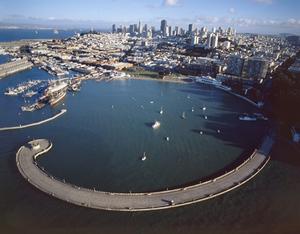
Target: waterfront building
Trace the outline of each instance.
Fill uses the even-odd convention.
[[[238,55],[231,55],[228,59],[226,74],[232,75],[236,76],[241,77],[243,69],[245,59],[242,57]]]
[[[248,78],[256,80],[263,79],[266,77],[269,66],[269,62],[263,58],[251,57],[244,63],[243,72],[243,76]]]

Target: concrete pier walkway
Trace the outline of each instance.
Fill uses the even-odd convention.
[[[0,65],[0,79],[2,78],[18,72],[28,69],[33,67],[33,64],[26,59],[21,59],[16,61],[10,62],[3,64]]]
[[[228,192],[239,187],[251,179],[262,170],[270,159],[268,155],[273,145],[273,139],[268,136],[264,140],[262,146],[251,155],[239,166],[217,178],[190,186],[176,189],[150,193],[114,193],[92,190],[76,186],[57,179],[50,175],[45,171],[40,169],[36,160],[38,156],[47,152],[51,149],[52,145],[48,140],[42,139],[33,141],[20,148],[16,155],[16,161],[19,171],[26,180],[40,190],[54,197],[78,205],[98,209],[120,211],[147,211],[172,208],[190,204],[206,200]]]
[[[54,115],[54,116],[44,120],[37,122],[25,125],[21,125],[12,127],[8,127],[0,128],[0,131],[4,131],[15,130],[27,128],[32,127],[46,123],[51,121],[59,117],[68,111],[66,109],[62,109],[58,114]]]

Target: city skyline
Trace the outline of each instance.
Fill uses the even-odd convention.
[[[115,0],[110,2],[96,1],[92,0],[84,1],[80,0],[59,2],[57,0],[51,1],[42,1],[31,0],[24,2],[17,2],[14,0],[8,2],[0,0],[0,24],[5,25],[31,25],[55,27],[76,28],[74,27],[85,28],[110,29],[111,24],[131,24],[140,20],[144,23],[159,27],[161,20],[165,18],[172,25],[176,25],[186,28],[189,23],[193,23],[197,27],[205,26],[210,27],[217,26],[227,27],[231,26],[235,28],[240,32],[267,33],[291,33],[300,34],[300,21],[297,10],[300,8],[300,2],[276,0],[249,0],[239,1],[235,0],[223,1],[212,1],[208,2],[204,1],[186,0],[154,0],[156,1],[143,0],[138,2],[134,1],[127,1]]]

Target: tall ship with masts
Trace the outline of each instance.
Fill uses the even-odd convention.
[[[67,87],[68,89],[68,84],[64,82],[55,82],[47,88],[45,92],[45,96],[48,97],[49,103],[52,106],[56,104],[62,100],[66,95]]]

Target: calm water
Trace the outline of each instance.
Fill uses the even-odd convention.
[[[53,30],[39,30],[19,29],[0,29],[0,42],[5,42],[18,40],[27,39],[62,39],[73,36],[75,33],[80,31],[72,30],[59,30],[59,34],[54,34]]]
[[[251,111],[252,107],[240,100],[217,90],[192,84],[185,85],[144,81],[87,82],[83,84],[82,91],[74,95],[70,94],[65,98],[64,103],[54,108],[49,107],[34,113],[20,113],[20,107],[25,101],[20,97],[8,97],[3,95],[3,91],[7,88],[29,79],[48,79],[53,78],[43,71],[35,68],[0,80],[0,126],[10,126],[32,122],[48,117],[56,113],[62,108],[67,108],[68,112],[58,119],[45,125],[25,130],[9,132],[0,132],[0,233],[196,233],[298,233],[300,212],[299,194],[300,190],[300,164],[291,164],[288,153],[277,146],[275,154],[286,155],[279,160],[273,159],[259,176],[237,190],[215,199],[186,207],[170,210],[146,213],[123,213],[92,210],[74,206],[51,198],[29,185],[20,175],[15,166],[15,153],[21,145],[33,138],[49,138],[54,144],[54,148],[40,159],[40,163],[53,174],[68,181],[85,186],[111,191],[146,191],[160,189],[194,181],[211,174],[234,161],[241,155],[256,145],[264,129],[264,124],[237,121],[238,113]],[[148,126],[155,120],[161,121],[161,128],[155,131]],[[143,163],[139,159],[145,150],[149,158]],[[202,106],[207,106],[207,121],[203,117]],[[186,112],[187,120],[180,119],[182,111]],[[162,116],[158,113],[162,105],[165,112]],[[165,136],[170,136],[170,143],[164,140]],[[201,137],[199,133],[201,129],[205,133]],[[221,129],[220,135],[215,131]],[[193,106],[195,111],[191,112]]]

